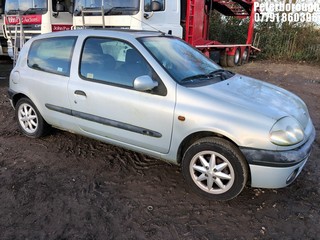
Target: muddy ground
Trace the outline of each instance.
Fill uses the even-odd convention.
[[[320,139],[318,134],[312,154],[303,171],[293,185],[283,189],[261,189],[245,188],[241,195],[229,202],[211,202],[203,199],[188,191],[179,168],[143,155],[65,132],[54,130],[49,136],[39,139],[30,139],[22,136],[17,127],[13,111],[8,101],[7,90],[9,65],[0,59],[0,239],[159,239],[320,239],[320,216],[319,212],[320,200],[320,167],[319,163],[320,147]],[[319,133],[320,127],[320,68],[302,63],[253,62],[233,70],[273,83],[292,91],[304,99],[308,106],[316,128]]]

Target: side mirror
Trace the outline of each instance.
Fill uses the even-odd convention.
[[[155,11],[161,11],[162,9],[162,4],[160,2],[156,1],[152,1],[151,6],[151,11],[157,12]]]
[[[56,5],[56,10],[57,12],[61,12],[65,11],[64,5],[63,5],[58,1]]]
[[[149,91],[153,89],[158,86],[158,82],[154,81],[151,77],[147,75],[137,77],[134,81],[133,84],[134,89],[138,90],[139,91]]]

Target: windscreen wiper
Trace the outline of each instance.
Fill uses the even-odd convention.
[[[33,14],[35,14],[39,12],[39,11],[43,11],[45,8],[30,8],[28,9],[22,13],[22,15]]]
[[[220,68],[222,69],[217,69],[209,73],[208,75],[211,75],[213,77],[220,76],[222,80],[228,79],[229,78],[235,75],[236,74],[231,71],[227,70]]]
[[[18,9],[13,9],[8,11],[5,13],[11,15],[12,14],[16,14],[20,12],[22,10]]]
[[[235,75],[236,74],[228,70],[222,69],[217,69],[207,74],[199,74],[187,77],[181,80],[180,79],[180,83],[185,82],[196,80],[208,80],[215,79],[218,77],[222,80],[228,79],[229,78]]]
[[[136,8],[132,7],[113,7],[109,9],[103,14],[106,15],[114,14],[118,13],[116,14],[120,14],[122,13],[118,10],[126,10],[128,11],[137,10]]]
[[[193,81],[192,80],[206,79],[210,78],[210,75],[202,74],[198,74],[196,75],[190,76],[185,78],[179,81],[182,83],[183,82]]]
[[[104,15],[108,15],[115,14],[119,15],[123,13],[119,10],[133,11],[137,11],[138,10],[134,7],[111,7],[113,8],[107,9],[105,10]],[[91,8],[93,10],[98,10],[102,8],[100,7],[95,6],[91,7],[86,7],[82,8],[84,11],[89,10],[88,12],[90,12]],[[81,9],[75,9],[74,14],[76,16],[80,16],[81,14]]]

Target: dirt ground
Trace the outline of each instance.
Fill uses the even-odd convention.
[[[188,191],[179,168],[146,156],[69,133],[56,130],[47,137],[39,139],[30,139],[21,135],[18,130],[14,116],[14,112],[9,103],[7,94],[9,63],[0,59],[0,239],[179,239],[319,239],[320,173],[319,157],[320,153],[320,139],[318,134],[311,156],[300,176],[291,186],[281,189],[263,189],[245,188],[241,195],[229,202],[212,202],[203,199]],[[306,102],[318,133],[320,129],[320,68],[301,63],[276,63],[263,61],[250,63],[232,70],[273,83],[296,93]]]

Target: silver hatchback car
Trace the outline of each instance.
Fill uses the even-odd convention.
[[[30,137],[40,137],[47,133],[51,126],[146,154],[180,165],[186,182],[198,194],[213,200],[228,200],[238,195],[247,183],[253,187],[270,188],[282,188],[293,182],[302,170],[310,154],[312,144],[315,138],[315,130],[304,102],[295,95],[279,87],[222,69],[195,49],[179,39],[162,33],[124,30],[91,30],[68,31],[46,34],[33,38],[26,43],[10,76],[9,96],[15,111],[19,127],[24,134]]]

